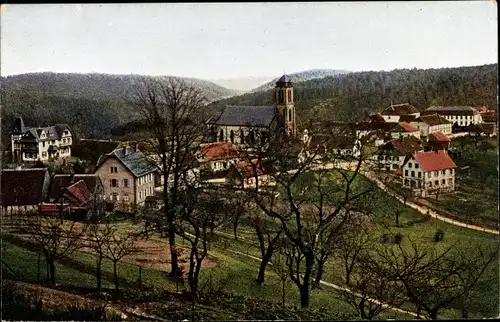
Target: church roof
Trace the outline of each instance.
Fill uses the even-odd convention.
[[[292,81],[290,77],[288,75],[284,74],[283,77],[282,75],[278,81],[278,83],[283,83],[290,82]]]
[[[269,127],[274,118],[276,109],[275,106],[234,106],[228,105],[224,110],[220,116],[213,124],[221,125],[234,126],[242,126],[265,127]]]

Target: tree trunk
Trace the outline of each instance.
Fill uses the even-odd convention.
[[[170,250],[171,260],[171,270],[170,275],[174,277],[175,277],[176,273],[178,269],[178,260],[176,248],[175,233],[175,229],[173,221],[173,218],[169,218],[168,234]]]
[[[429,310],[429,315],[430,319],[435,320],[437,319],[437,312],[438,314],[437,310],[431,310],[430,312]]]
[[[55,286],[56,282],[56,272],[55,263],[53,259],[49,259],[49,267],[50,271],[51,285],[54,286]]]
[[[237,242],[238,241],[237,230],[238,224],[238,220],[236,220],[233,224],[233,230],[234,238]]]
[[[316,276],[314,281],[312,285],[312,289],[320,288],[320,283],[322,279],[322,276],[324,272],[324,268],[325,260],[322,260],[317,262]]]
[[[101,292],[102,286],[101,270],[102,256],[99,256],[97,260],[96,274],[97,284],[97,288],[98,292]]]
[[[286,289],[285,290],[286,283],[286,279],[283,279],[282,282],[282,304],[283,308],[285,305],[285,303],[286,299],[285,301]]]
[[[305,261],[306,266],[303,278],[303,283],[299,286],[300,296],[301,307],[304,308],[308,308],[310,303],[310,289],[311,277],[314,266],[314,264],[315,260],[313,255],[311,254],[307,254],[306,256],[305,254],[306,263]]]
[[[117,261],[114,261],[113,264],[114,273],[115,285],[115,289],[118,290],[119,288],[119,281],[117,269]]]
[[[264,282],[265,272],[267,266],[271,258],[271,256],[268,256],[268,251],[262,258],[261,263],[259,269],[258,276],[257,280],[258,284],[262,284]]]

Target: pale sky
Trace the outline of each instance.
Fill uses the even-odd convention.
[[[353,71],[390,70],[397,68],[432,68],[480,65],[498,62],[497,5],[494,1],[421,2],[407,1],[401,2],[263,3],[207,3],[91,4],[25,4],[1,6],[1,75],[7,75],[45,71],[60,72],[167,75],[212,79],[216,78],[258,76],[279,76],[285,71],[289,73],[318,68],[327,68]]]

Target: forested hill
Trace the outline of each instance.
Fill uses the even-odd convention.
[[[47,72],[43,73],[31,73],[4,77],[0,78],[2,87],[9,89],[19,90],[32,89],[42,92],[48,96],[55,96],[88,99],[105,100],[110,100],[123,99],[132,86],[138,82],[141,77],[161,78],[158,76],[126,75],[119,75],[92,73],[87,74],[69,73],[56,73]],[[228,89],[205,80],[190,78],[182,78],[188,83],[194,85],[202,90],[209,101],[212,101],[237,95],[238,91]]]
[[[294,97],[296,105],[298,120],[302,123],[326,119],[339,120],[359,120],[371,112],[379,111],[393,103],[409,103],[423,111],[431,105],[463,105],[478,106],[485,105],[497,110],[497,97],[498,63],[480,66],[433,69],[399,69],[391,71],[373,71],[349,73],[342,75],[332,76],[296,83],[294,87]],[[212,103],[211,107],[214,113],[219,112],[226,105],[265,105],[274,103],[273,89],[259,92],[249,93]]]
[[[137,118],[134,108],[126,104],[124,100],[135,83],[143,76],[132,75],[87,74],[65,73],[31,73],[0,78],[0,103],[2,107],[2,142],[6,145],[9,141],[14,119],[18,115],[22,115],[27,126],[44,126],[59,123],[69,124],[77,136],[99,137],[109,132],[110,129]],[[184,78],[186,82],[202,90],[209,101],[214,101],[236,95],[236,91],[225,88],[204,80]]]
[[[342,70],[326,69],[313,69],[310,70],[289,74],[288,75],[294,83],[303,82],[314,79],[327,77],[328,76],[334,76],[348,73],[350,72]],[[257,92],[266,90],[274,88],[276,81],[280,78],[276,78],[271,81],[260,86],[250,91],[253,92]]]

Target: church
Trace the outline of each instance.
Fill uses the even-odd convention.
[[[297,133],[296,124],[296,118],[293,94],[293,84],[289,76],[284,75],[276,82],[275,91],[275,104],[268,106],[234,106],[230,105],[226,106],[220,116],[212,119],[207,122],[211,133],[211,140],[217,142],[230,142],[236,144],[251,144],[263,142],[272,135],[280,135],[289,139],[295,138]]]

